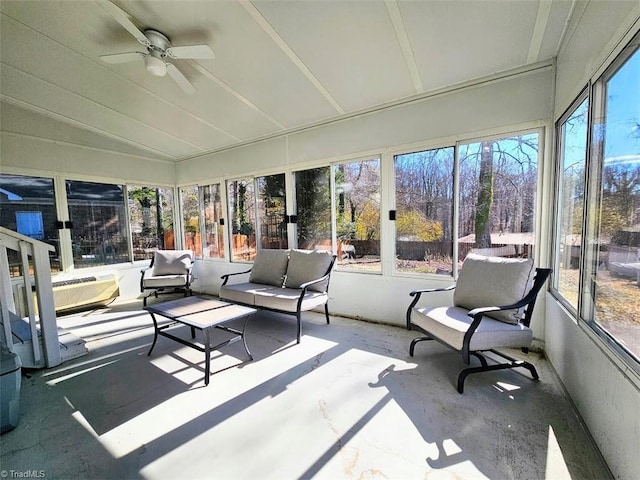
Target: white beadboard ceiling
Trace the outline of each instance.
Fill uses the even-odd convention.
[[[173,62],[198,89],[194,95],[185,94],[169,76],[157,78],[147,73],[142,62],[106,64],[98,56],[140,50],[137,40],[96,2],[88,0],[1,0],[0,74],[1,128],[5,134],[36,137],[173,161],[189,158],[386,105],[441,88],[551,59],[556,55],[575,3],[567,0],[279,1],[154,0],[114,1],[140,29],[152,28],[167,35],[174,45],[208,44],[215,52],[215,60],[177,60]]]

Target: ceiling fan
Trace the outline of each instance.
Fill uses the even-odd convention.
[[[162,77],[168,74],[187,94],[192,94],[197,90],[184,75],[169,59],[214,59],[215,55],[211,48],[206,44],[185,46],[173,46],[167,36],[154,29],[146,29],[142,31],[133,23],[125,12],[109,1],[102,1],[98,3],[106,11],[142,44],[146,51],[140,52],[129,52],[99,56],[102,61],[112,64],[121,63],[143,59],[147,71],[155,76]]]

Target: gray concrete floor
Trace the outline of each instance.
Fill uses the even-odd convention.
[[[607,479],[610,475],[545,359],[529,354],[539,371],[541,382],[514,371],[491,372],[468,377],[463,396],[454,387],[457,372],[463,365],[458,355],[431,341],[418,344],[414,358],[408,356],[408,345],[416,332],[336,317],[327,326],[321,313],[304,314],[302,344],[295,345],[295,318],[264,312],[250,318],[246,337],[255,360],[248,362],[241,343],[232,344],[213,354],[211,384],[203,387],[204,354],[162,337],[150,357],[146,355],[153,337],[151,320],[138,301],[58,318],[60,324],[88,342],[89,354],[51,369],[31,372],[30,378],[23,378],[19,427],[0,436],[2,478],[24,477],[24,472],[34,472],[49,479],[288,479],[307,478],[330,479],[469,479]],[[188,339],[187,328],[180,331]]]

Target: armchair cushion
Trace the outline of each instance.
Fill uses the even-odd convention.
[[[154,276],[153,273],[153,269],[148,269],[143,272],[142,283],[144,288],[146,289],[178,287],[184,286],[188,284],[187,274],[173,274]]]
[[[497,257],[487,257],[471,253],[465,259],[457,281],[453,300],[454,306],[470,310],[482,306],[500,306],[512,304],[523,298],[529,290],[534,270],[533,259],[517,259]],[[507,310],[486,314],[500,321],[516,325],[520,321],[521,311],[517,310]]]
[[[190,250],[159,250],[154,253],[153,268],[153,276],[172,275],[187,275],[192,265],[193,257],[193,252]]]
[[[458,350],[462,350],[464,337],[474,318],[468,316],[468,310],[460,307],[440,307],[430,308],[416,308],[413,313],[412,323],[436,337],[441,341]],[[496,347],[527,348],[531,346],[533,335],[531,329],[521,324],[513,325],[507,325],[503,322],[485,316],[470,340],[470,350],[475,351],[488,350]]]
[[[300,250],[292,250],[290,256],[288,267],[286,273],[285,287],[294,289],[305,283],[322,277],[327,274],[333,262],[333,257],[330,253],[318,251]],[[309,290],[321,292],[325,292],[328,284],[328,280],[309,286]]]
[[[282,288],[289,259],[289,250],[262,249],[255,258],[248,282],[277,286]]]

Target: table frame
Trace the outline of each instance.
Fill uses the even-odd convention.
[[[253,360],[253,356],[249,350],[245,338],[245,331],[249,316],[257,312],[255,309],[217,300],[211,297],[199,296],[192,296],[144,307],[151,316],[154,324],[154,339],[147,356],[150,356],[156,344],[158,336],[162,336],[199,351],[205,353],[205,386],[209,385],[210,369],[210,358],[211,352],[241,340],[245,350],[250,359]],[[195,330],[202,330],[204,338],[204,347],[198,344],[173,335],[166,330],[178,324],[182,324],[190,327],[192,339],[195,339]],[[219,329],[236,335],[214,346],[211,345],[210,333],[211,329]],[[222,324],[245,317],[245,321],[241,330],[223,325]],[[171,323],[159,326],[155,315],[170,319]],[[202,322],[202,317],[211,315],[213,319]],[[229,314],[229,307],[233,307],[237,311]]]

